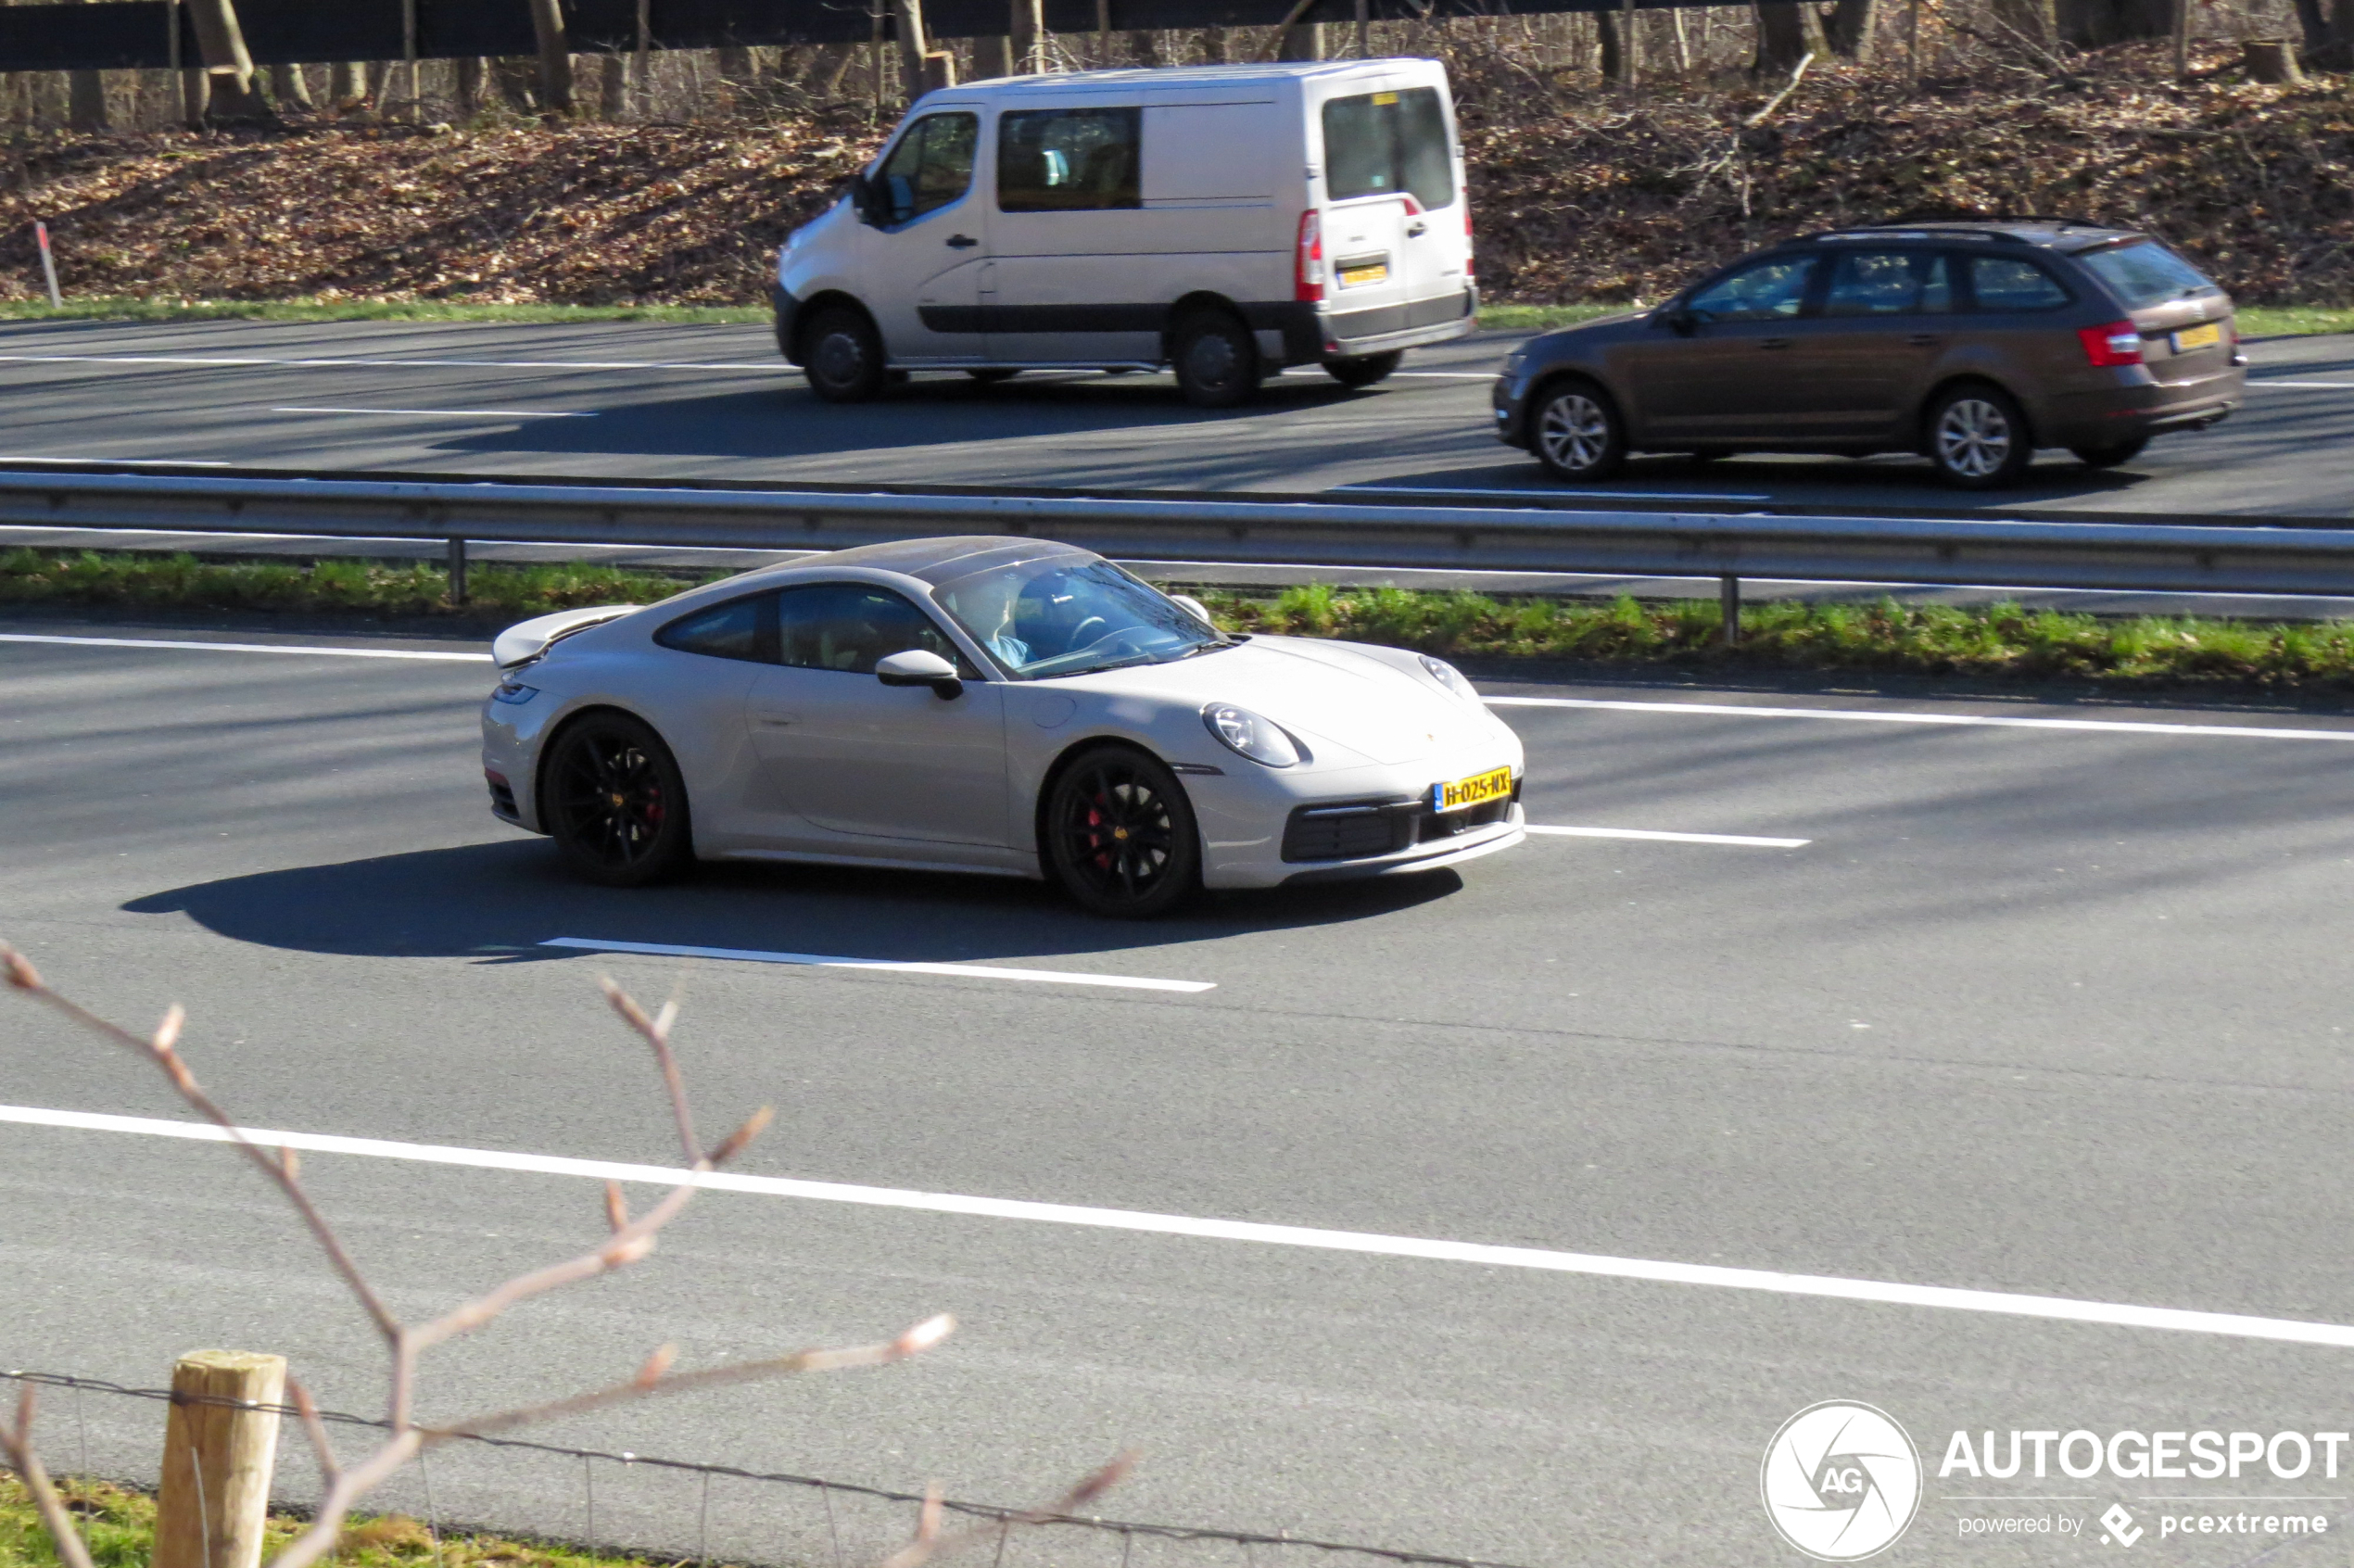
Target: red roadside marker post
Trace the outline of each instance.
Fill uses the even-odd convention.
[[[61,309],[62,303],[49,234],[44,221],[36,220],[35,226],[37,242],[49,299],[53,309]]]

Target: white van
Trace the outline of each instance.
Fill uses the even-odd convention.
[[[776,300],[778,346],[820,396],[836,402],[870,399],[910,369],[957,369],[992,381],[1029,369],[1173,370],[1187,399],[1201,407],[1227,407],[1249,398],[1262,378],[1290,365],[1320,363],[1346,386],[1369,386],[1395,370],[1402,349],[1467,334],[1475,309],[1467,198],[1449,85],[1437,61],[1397,58],[1074,73],[984,81],[931,93],[916,102],[887,148],[831,209],[790,235],[779,257]]]

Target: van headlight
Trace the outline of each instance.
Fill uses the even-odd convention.
[[[1271,767],[1288,767],[1301,761],[1301,752],[1286,732],[1268,720],[1246,709],[1232,704],[1211,703],[1202,709],[1202,717],[1210,733],[1230,749],[1247,759]]]
[[[1448,662],[1425,654],[1420,656],[1420,663],[1432,678],[1462,700],[1484,707],[1484,702],[1470,682],[1457,668]]]

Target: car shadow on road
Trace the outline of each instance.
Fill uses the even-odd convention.
[[[1111,955],[1247,933],[1375,918],[1445,897],[1462,885],[1452,870],[1297,889],[1202,896],[1172,917],[1149,922],[1102,921],[1081,913],[1046,884],[1007,879],[812,866],[708,863],[679,881],[635,891],[601,888],[572,879],[546,843],[507,841],[424,851],[221,879],[145,896],[121,905],[130,914],[178,914],[227,939],[290,951],[359,956],[469,957],[501,963],[593,958],[595,954],[540,945],[556,937],[913,962],[993,961],[1049,955]]]
[[[2067,453],[2043,453],[2019,487],[1991,492],[1966,492],[1940,483],[1927,460],[1896,453],[1869,458],[1743,455],[1704,462],[1672,454],[1636,455],[1611,479],[1579,487],[1550,479],[1530,458],[1384,476],[1381,487],[1427,487],[1506,492],[1586,504],[1614,494],[1634,499],[1654,490],[1664,496],[1834,506],[1876,505],[1930,511],[2007,511],[2022,505],[2127,497],[2157,477],[2128,468],[2092,471]]]

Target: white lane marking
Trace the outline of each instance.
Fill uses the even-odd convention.
[[[2295,388],[2354,390],[2354,383],[2341,383],[2266,378],[2249,380],[2246,385],[2251,387],[2275,386]]]
[[[539,946],[600,952],[700,958],[810,967],[878,970],[944,976],[1194,993],[1215,989],[1215,983],[955,963],[897,961],[766,951],[567,937],[559,937],[540,942]]]
[[[1467,379],[1492,381],[1497,378],[1497,372],[1471,373],[1448,373],[1425,371],[1396,371],[1385,379],[1418,378],[1432,379]],[[1320,368],[1288,370],[1281,373],[1287,376],[1323,376],[1327,373]]]
[[[206,651],[404,660],[490,663],[490,654],[455,651],[358,649],[318,646],[251,644],[173,639],[147,639],[30,634],[0,634],[0,642],[165,650],[193,649]]]
[[[517,418],[598,417],[596,411],[551,411],[500,410],[433,410],[290,406],[272,408],[270,411],[293,414],[371,415],[441,418]]]
[[[1942,726],[2011,727],[2057,730],[2256,739],[2354,741],[2354,730],[2344,730],[2019,717],[1694,703],[1493,696],[1483,699],[1487,705],[1608,710],[1662,714],[1695,714]]]
[[[259,1146],[670,1186],[690,1182],[699,1187],[806,1200],[1412,1258],[1912,1307],[1989,1313],[2126,1328],[2162,1330],[2354,1348],[2354,1325],[1721,1266],[1674,1263],[1554,1250],[937,1193],[721,1171],[696,1173],[675,1168],[262,1129],[240,1129]],[[205,1123],[0,1105],[0,1122],[225,1143],[225,1131]]]
[[[21,463],[44,464],[103,464],[120,466],[196,467],[230,468],[237,465],[225,461],[176,459],[164,460],[153,459],[146,460],[103,457],[63,457],[0,455],[0,464]]]
[[[234,367],[258,366],[393,368],[431,367],[606,371],[624,370],[759,371],[799,375],[797,369],[778,362],[562,361],[503,361],[459,359],[276,358],[265,357],[117,355],[45,355],[0,353],[0,362],[122,364],[195,367]]]
[[[1775,498],[1762,494],[1693,493],[1680,492],[1550,489],[1538,491],[1495,488],[1425,487],[1362,483],[1335,487],[1331,493],[1354,492],[1525,499],[1535,500],[1556,499],[1627,499],[1658,500],[1766,502]]]
[[[1793,848],[1808,846],[1812,840],[1584,827],[1527,825],[1525,829],[1528,834],[1572,837],[1583,837],[1738,846]]]

